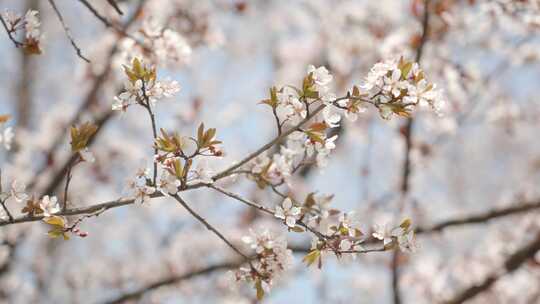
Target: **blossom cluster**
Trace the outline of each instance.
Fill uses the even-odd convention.
[[[178,82],[165,80],[166,81],[158,81],[155,67],[147,67],[142,61],[137,58],[134,58],[131,66],[124,66],[124,70],[128,78],[128,79],[125,83],[125,90],[119,95],[114,97],[114,102],[112,106],[112,110],[118,110],[125,111],[131,105],[138,104],[147,107],[151,107],[155,106],[156,102],[162,99],[171,97],[179,91],[180,89]]]
[[[414,231],[411,227],[411,223],[410,219],[405,219],[397,226],[393,226],[387,223],[380,225],[375,224],[373,235],[376,239],[382,240],[385,248],[392,248],[397,245],[402,251],[409,252],[413,252],[416,248],[415,235]]]
[[[62,211],[61,210],[60,202],[56,196],[45,195],[39,199],[37,199],[26,192],[26,185],[18,180],[13,180],[10,185],[8,191],[2,192],[0,194],[0,202],[2,206],[0,217],[1,220],[10,220],[13,215],[8,210],[7,205],[11,200],[12,202],[25,204],[20,210],[21,213],[29,217],[39,216],[43,217],[43,221],[49,225],[50,229],[47,234],[52,238],[60,237],[61,236],[65,239],[69,239],[69,233],[73,233],[78,236],[83,237],[87,236],[87,233],[79,230],[76,224],[70,226],[65,218],[57,214]]]
[[[2,18],[6,24],[8,33],[11,35],[16,35],[20,32],[24,31],[24,39],[22,42],[16,41],[16,44],[21,45],[26,52],[30,54],[39,54],[42,52],[41,47],[41,42],[44,36],[41,34],[40,27],[41,23],[38,16],[38,11],[34,10],[28,10],[24,16],[23,16],[11,11],[7,10],[2,14]]]
[[[260,232],[250,231],[251,236],[246,236],[241,239],[255,251],[255,258],[249,263],[249,267],[243,267],[234,272],[233,276],[235,281],[241,281],[252,282],[257,292],[257,298],[261,299],[265,293],[269,292],[273,282],[277,279],[286,271],[291,267],[293,260],[292,251],[287,248],[287,241],[285,236],[275,236],[268,230],[264,230]]]
[[[134,37],[126,37],[123,39],[120,47],[123,52],[122,60],[125,61],[138,57],[143,58],[153,64],[162,66],[174,64],[175,65],[182,65],[189,62],[192,54],[192,48],[182,34],[170,28],[164,28],[155,18],[149,17],[143,21],[142,26]]]
[[[152,195],[156,192],[156,188],[151,185],[151,177],[150,170],[146,168],[142,168],[137,171],[133,180],[128,181],[128,188],[129,192],[133,194],[135,201],[135,203],[142,204],[146,203],[150,201]],[[162,186],[164,190],[167,186]]]
[[[441,93],[437,88],[435,84],[431,83],[426,79],[423,71],[416,62],[408,61],[401,58],[398,60],[389,60],[375,64],[368,74],[365,82],[362,86],[362,93],[358,93],[358,95],[369,100],[375,106],[379,109],[381,117],[385,119],[391,118],[392,114],[408,117],[413,109],[418,106],[430,105],[437,112],[441,112],[444,102]]]

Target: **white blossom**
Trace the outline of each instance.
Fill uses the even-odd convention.
[[[25,18],[25,26],[26,34],[27,38],[31,38],[38,39],[40,35],[40,31],[39,28],[41,23],[40,22],[38,16],[38,11],[34,10],[29,10],[25,15],[24,20]]]
[[[324,98],[322,97],[329,94],[329,86],[333,79],[333,77],[324,66],[316,68],[312,65],[309,65],[307,71],[309,75],[311,73],[314,84],[314,89],[319,93],[319,97]]]
[[[302,210],[298,207],[294,206],[291,199],[287,197],[282,203],[281,206],[276,206],[275,213],[275,217],[282,219],[284,219],[287,226],[292,227],[290,228],[295,227],[297,219],[298,219],[301,211]]]
[[[26,186],[25,184],[14,179],[10,186],[10,194],[17,202],[21,202],[27,199],[29,197],[28,196],[25,192]]]
[[[5,128],[1,134],[0,132],[0,144],[1,142],[6,150],[10,150],[13,141],[14,135],[14,133],[11,127],[7,127],[9,128]]]
[[[375,224],[374,227],[374,231],[372,235],[377,239],[382,240],[385,246],[391,243],[392,243],[394,235],[393,230],[393,228],[388,224]]]
[[[82,160],[88,162],[92,163],[95,162],[95,157],[91,151],[90,151],[87,147],[80,151],[79,150],[79,154]]]
[[[158,188],[158,189],[162,194],[167,195],[174,195],[178,192],[178,188],[181,184],[180,180],[174,175],[170,173],[166,170],[163,170],[160,178],[157,184]]]
[[[193,183],[206,183],[208,184],[213,182],[213,178],[212,178],[214,174],[213,170],[211,169],[207,161],[199,161],[196,165],[194,170],[192,172],[194,175],[194,180],[190,181]]]
[[[250,235],[242,237],[242,241],[250,246],[257,254],[252,264],[256,271],[255,273],[248,268],[242,267],[234,273],[236,281],[250,281],[261,280],[261,284],[265,292],[269,292],[273,282],[277,279],[286,271],[291,268],[293,260],[292,251],[287,248],[287,242],[285,236],[275,236],[266,229],[257,233],[250,229]]]
[[[52,216],[51,215],[60,211],[60,207],[56,196],[48,197],[50,196],[46,195],[41,199],[40,203],[40,207],[43,211],[43,215],[46,217]]]

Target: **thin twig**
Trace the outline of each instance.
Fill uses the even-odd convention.
[[[115,10],[119,15],[123,15],[123,13],[120,9],[116,2],[113,0],[107,0],[107,1]]]
[[[152,156],[153,168],[153,177],[152,181],[154,186],[156,185],[157,175],[157,163],[154,158],[158,153],[158,149],[156,145],[157,134],[157,130],[155,116],[151,108],[151,104],[148,96],[146,92],[145,82],[143,81],[142,87],[143,97],[145,101],[145,105],[143,102],[142,104],[143,106],[147,111],[149,115],[151,122],[151,126],[152,130],[153,138],[152,146],[154,147],[154,155]]]
[[[64,197],[62,209],[65,212],[67,210],[68,202],[68,194],[70,182],[72,178],[72,174],[71,173],[73,166],[71,163],[67,170],[66,177],[66,181],[64,191]]]
[[[117,297],[111,300],[104,302],[104,304],[117,304],[124,303],[131,300],[136,300],[140,298],[145,294],[161,287],[173,285],[197,277],[219,271],[231,269],[238,267],[245,262],[242,260],[234,260],[232,261],[228,261],[213,265],[187,272],[188,273],[177,275],[173,275],[169,277],[155,281],[147,285],[142,286],[132,291],[121,294]]]
[[[212,177],[213,180],[216,181],[224,177],[228,176],[232,172],[241,167],[264,152],[269,149],[276,144],[292,133],[296,131],[326,107],[326,105],[320,105],[308,116],[295,126],[292,127],[286,131],[282,132],[282,134],[278,136],[254,152],[250,154],[239,162],[233,165]]]
[[[78,0],[98,19],[107,27],[115,28],[114,27],[114,26],[106,17],[101,14],[86,0]]]
[[[55,12],[55,13],[59,20],[64,30],[64,31],[72,46],[75,50],[78,57],[85,61],[85,62],[90,63],[90,60],[83,55],[81,49],[79,48],[71,34],[69,27],[68,27],[63,18],[63,17],[58,9],[54,0],[48,0],[48,1]]]
[[[206,220],[196,212],[192,209],[189,206],[178,194],[176,194],[172,197],[176,200],[194,217],[201,223],[209,230],[211,231],[217,236],[234,251],[241,256],[247,261],[251,259],[241,251],[233,244],[222,234],[215,228]]]
[[[0,201],[0,203],[4,211],[8,217],[9,221],[14,221],[14,219],[12,215],[8,209],[5,203],[5,200],[1,200],[3,201]]]
[[[22,47],[23,45],[24,44],[20,42],[15,39],[12,34],[14,32],[9,29],[5,20],[4,20],[2,15],[0,13],[0,21],[2,24],[5,30],[8,35],[9,39],[13,42],[16,48]]]

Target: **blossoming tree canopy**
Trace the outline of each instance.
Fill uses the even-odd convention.
[[[379,1],[216,1],[198,0],[76,1],[70,2],[25,0],[4,5],[1,15],[3,64],[0,116],[0,302],[161,303],[176,301],[251,303],[255,301],[335,303],[361,297],[371,303],[446,303],[485,302],[495,298],[506,303],[537,303],[540,292],[539,160],[536,133],[539,116],[534,85],[538,82],[540,6],[536,1],[383,0]]]

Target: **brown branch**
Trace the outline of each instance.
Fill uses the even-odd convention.
[[[299,123],[295,126],[286,131],[282,132],[282,134],[278,136],[260,148],[243,159],[239,162],[233,165],[212,177],[213,180],[216,181],[220,179],[230,175],[234,171],[258,156],[262,153],[269,149],[277,143],[281,141],[295,131],[296,131],[326,107],[325,105],[320,105],[311,113]],[[203,184],[199,185],[203,187]]]
[[[75,50],[78,57],[85,61],[85,62],[90,63],[90,60],[85,57],[82,53],[81,49],[79,48],[71,34],[69,27],[68,27],[63,18],[63,17],[58,9],[54,0],[48,0],[49,3],[55,12],[55,13],[63,28],[66,35],[72,46]]]
[[[418,227],[415,232],[418,234],[427,234],[440,232],[447,228],[472,224],[480,224],[488,222],[491,220],[499,218],[528,212],[540,209],[540,200],[535,202],[528,202],[504,208],[491,210],[489,211],[477,214],[443,221],[437,224],[426,227]]]
[[[245,259],[245,261],[249,261],[251,259],[241,251],[233,244],[222,234],[205,219],[192,209],[189,206],[177,193],[172,197],[176,200],[194,217],[201,223],[209,230],[211,231],[217,236],[225,243],[234,251]]]
[[[12,34],[14,32],[9,29],[5,20],[4,20],[2,15],[0,13],[0,21],[2,24],[9,38],[14,44],[16,48],[22,47],[23,45],[24,44],[20,42],[15,39]]]
[[[107,1],[115,10],[119,15],[123,15],[123,13],[120,9],[116,2],[113,0],[107,0]]]
[[[413,143],[413,118],[408,118],[402,132],[405,139],[405,157],[402,172],[402,178],[400,190],[401,190],[401,199],[399,208],[400,212],[404,209],[405,199],[409,191],[410,186],[411,164],[411,154]],[[391,270],[393,302],[395,304],[399,304],[402,302],[399,288],[399,260],[400,250],[395,250],[391,262]],[[424,11],[422,21],[422,34],[420,42],[417,48],[415,61],[420,64],[424,47],[428,39],[429,25],[429,0],[424,0]]]
[[[119,27],[115,24],[108,20],[105,16],[100,13],[86,0],[77,0],[80,2],[99,20],[107,27],[105,28],[110,28],[116,31],[120,35],[124,37],[128,37],[133,40],[139,45],[145,49],[145,51],[152,51],[135,37],[126,32],[125,29]],[[133,18],[137,17],[139,11],[138,9],[137,13],[133,14]],[[143,3],[147,0],[143,0],[139,3]],[[139,8],[142,8],[142,5],[139,5]]]
[[[91,13],[107,27],[114,28],[114,26],[106,17],[101,14],[86,0],[79,0],[79,2],[83,4]]]
[[[502,277],[515,271],[528,260],[534,257],[537,252],[540,251],[540,233],[536,235],[535,239],[522,247],[509,256],[508,256],[503,265],[504,273],[499,272],[501,271],[495,271],[478,284],[475,284],[461,291],[453,298],[442,303],[449,304],[459,304],[471,299],[483,292],[487,290]]]
[[[173,275],[167,278],[161,279],[147,285],[138,288],[132,291],[124,293],[113,299],[108,301],[104,302],[104,304],[118,304],[126,302],[132,300],[136,300],[140,298],[145,294],[149,292],[157,289],[161,287],[180,283],[180,282],[204,275],[213,273],[217,271],[232,269],[240,266],[245,261],[239,260],[235,260],[233,261],[228,261],[221,263],[209,266],[192,271],[179,275]]]
[[[66,211],[68,206],[68,196],[69,186],[72,178],[72,174],[71,172],[73,168],[73,165],[72,165],[68,167],[66,177],[66,181],[64,189],[64,195],[62,209],[64,211]]]
[[[243,261],[239,261],[226,262],[207,267],[180,275],[174,275],[170,277],[158,280],[154,282],[130,292],[128,292],[112,300],[104,303],[110,304],[123,303],[129,300],[134,300],[138,299],[146,293],[164,286],[172,285],[198,276],[212,273],[217,271],[235,268],[241,265]],[[528,203],[517,206],[484,213],[463,218],[445,221],[427,228],[419,227],[416,231],[417,234],[429,234],[439,232],[449,227],[460,226],[472,224],[484,223],[497,218],[504,217],[538,209],[540,209],[540,202]],[[530,257],[534,255],[532,252],[539,241],[539,239],[519,250],[507,259],[505,267],[509,273],[513,267],[518,267]],[[484,283],[478,286],[468,288],[467,296],[471,296],[474,291],[477,295],[480,288],[484,288],[485,291],[492,285],[486,286],[486,282],[493,284],[488,282],[493,279],[487,278]],[[290,246],[289,249],[291,249],[296,253],[305,253],[309,252],[309,246]],[[457,296],[453,302],[449,300],[448,304],[461,303]],[[458,296],[462,297],[466,294],[464,291]],[[224,189],[218,188],[213,188],[219,191]],[[382,250],[373,249],[377,252]]]
[[[120,304],[131,300],[135,300],[139,299],[147,293],[155,290],[159,288],[172,285],[204,275],[210,274],[219,271],[233,269],[241,266],[245,261],[239,259],[237,260],[227,261],[191,271],[178,275],[172,275],[168,277],[160,279],[131,291],[122,294],[111,300],[105,302],[102,304]],[[299,253],[304,254],[310,251],[309,247],[303,246],[288,246],[295,253]],[[366,250],[361,253],[373,252],[380,252],[385,250],[379,248],[377,249]]]
[[[154,158],[158,153],[158,149],[156,145],[157,133],[156,121],[155,116],[151,108],[151,104],[149,98],[146,93],[146,89],[144,81],[143,82],[142,89],[143,95],[144,101],[145,99],[145,104],[141,104],[147,111],[151,122],[151,126],[153,138],[152,145],[154,147],[153,151],[154,153],[152,157],[153,169],[153,177],[152,182],[154,186],[156,185],[157,177],[157,163]]]

